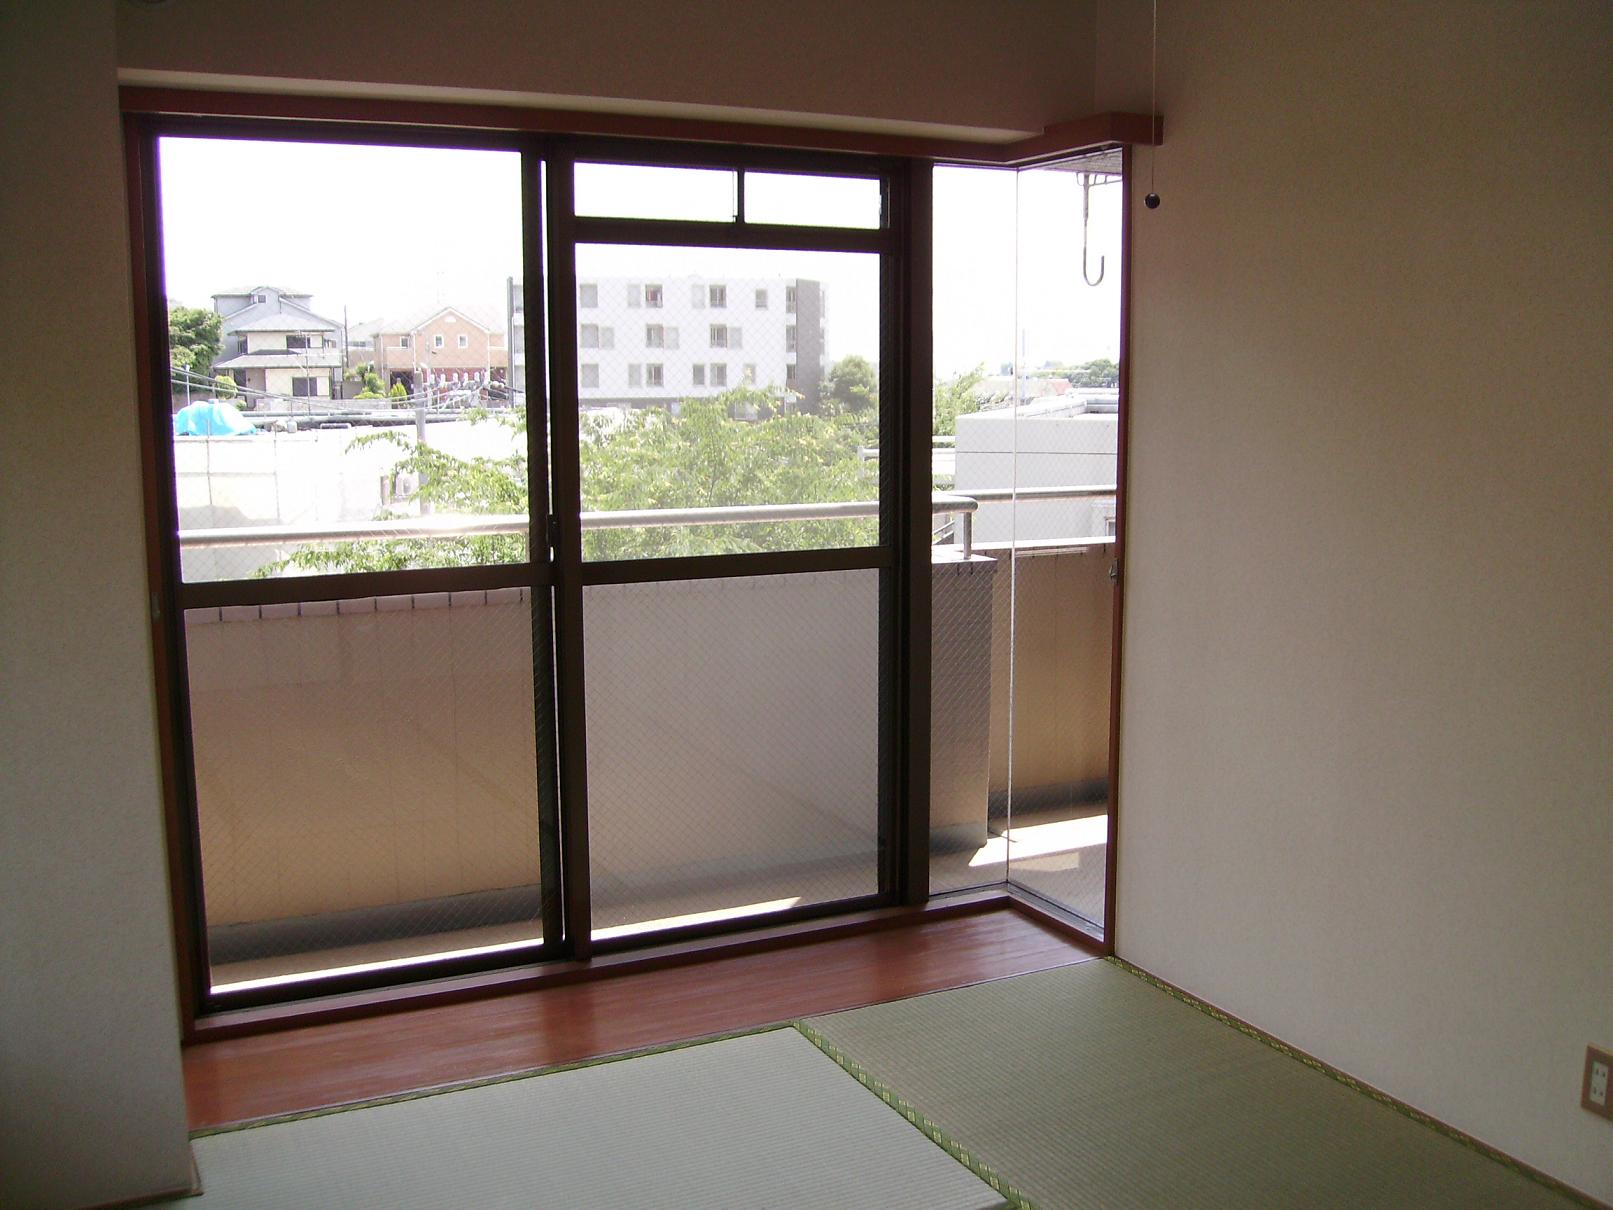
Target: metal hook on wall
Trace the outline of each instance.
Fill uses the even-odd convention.
[[[1092,174],[1083,172],[1080,176],[1083,193],[1083,240],[1082,267],[1083,279],[1089,287],[1096,287],[1103,281],[1106,268],[1106,258],[1100,254],[1098,272],[1095,280],[1090,274],[1088,260],[1088,249],[1090,206],[1090,191],[1093,186]]]

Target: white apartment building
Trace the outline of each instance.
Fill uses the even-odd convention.
[[[727,278],[682,276],[654,278],[598,277],[577,280],[579,398],[583,407],[675,405],[679,400],[714,396],[739,386],[794,392],[808,409],[816,406],[828,367],[825,352],[825,291],[820,281],[791,278]],[[509,281],[511,384],[517,393],[526,390],[523,285]]]
[[[957,417],[954,491],[963,495],[986,489],[1080,487],[1114,484],[1117,472],[1118,430],[1118,397],[1112,390],[1073,390]],[[982,503],[972,522],[975,545],[1013,542],[1020,545],[1112,536],[1115,531],[1116,497]]]

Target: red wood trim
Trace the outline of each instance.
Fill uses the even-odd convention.
[[[164,495],[169,486],[159,464],[156,425],[157,374],[149,238],[154,200],[146,174],[146,142],[139,118],[125,113],[123,129],[130,250],[138,415],[146,539],[148,618],[153,649],[153,674],[171,915],[175,939],[175,968],[182,1037],[190,1037],[194,1026],[200,982],[190,827],[180,764],[176,706],[177,684],[169,614],[176,608],[163,564]]]
[[[961,154],[950,157],[959,162],[1024,167],[1060,159],[1074,152],[1107,146],[1156,145],[1163,141],[1163,119],[1143,114],[1110,112],[1054,124],[1045,128],[1042,134],[1010,144],[999,145],[1007,154],[1006,158],[971,159]]]
[[[1102,113],[1051,125],[1035,136],[1009,143],[988,143],[762,123],[451,102],[256,93],[123,85],[119,92],[124,112],[217,117],[243,117],[450,127],[487,130],[600,135],[834,151],[906,157],[962,164],[1021,166],[1099,147],[1162,142],[1163,121],[1145,114]]]
[[[1034,899],[1010,887],[1004,906],[1016,913],[1053,930],[1072,941],[1079,947],[1096,957],[1108,957],[1114,952],[1107,939],[1101,940],[1069,919]]]
[[[1130,147],[1122,149],[1122,202],[1119,363],[1116,476],[1116,532],[1112,555],[1117,572],[1113,592],[1111,647],[1110,714],[1108,753],[1108,822],[1105,861],[1104,939],[1109,953],[1116,953],[1116,923],[1118,855],[1120,726],[1126,566],[1128,437],[1130,405],[1132,215],[1132,179],[1135,157]]]
[[[202,1042],[254,1035],[423,1007],[458,1003],[487,997],[676,966],[918,924],[929,921],[1008,909],[1014,905],[1002,887],[938,899],[919,907],[891,907],[826,917],[818,921],[778,926],[606,954],[584,960],[505,969],[419,984],[393,986],[338,996],[216,1013],[197,1018],[185,1041]],[[1068,926],[1048,920],[1063,932]]]

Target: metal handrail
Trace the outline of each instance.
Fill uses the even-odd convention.
[[[1117,486],[1113,484],[1076,487],[1025,487],[982,489],[969,489],[964,494],[983,503],[1015,501],[1059,500],[1089,498],[1099,498],[1117,495]]]
[[[331,524],[224,527],[180,531],[179,540],[184,550],[374,539],[444,538],[528,533],[531,518],[525,514],[432,514],[428,516]],[[581,521],[583,530],[855,519],[879,516],[879,501],[838,502],[582,512]],[[973,515],[983,504],[1017,500],[1063,500],[1115,496],[1115,485],[1092,486],[978,489],[963,493],[935,492],[932,497],[931,516],[957,515],[957,543],[965,559],[973,555]]]

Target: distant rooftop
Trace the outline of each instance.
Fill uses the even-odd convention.
[[[272,285],[260,284],[250,287],[226,290],[215,292],[210,296],[216,298],[249,296],[255,293],[272,291],[285,298],[302,300],[311,299],[312,295]]]
[[[253,303],[222,315],[222,330],[226,335],[245,331],[307,331],[311,330],[336,331],[340,325],[317,314],[296,299],[310,296],[281,295],[274,299],[260,303]],[[294,326],[258,326],[267,323]],[[234,296],[214,295],[215,299]]]
[[[350,336],[361,341],[377,334],[391,334],[412,333],[445,312],[451,311],[473,324],[489,332],[503,331],[505,324],[504,317],[486,308],[447,303],[406,313],[368,320],[350,325]]]
[[[243,354],[217,363],[214,369],[223,370],[259,368],[339,368],[342,362],[342,356],[340,350],[290,350],[290,351]]]
[[[303,314],[280,312],[266,314],[230,325],[231,330],[237,332],[299,332],[317,330],[335,331],[337,325],[310,312]]]

